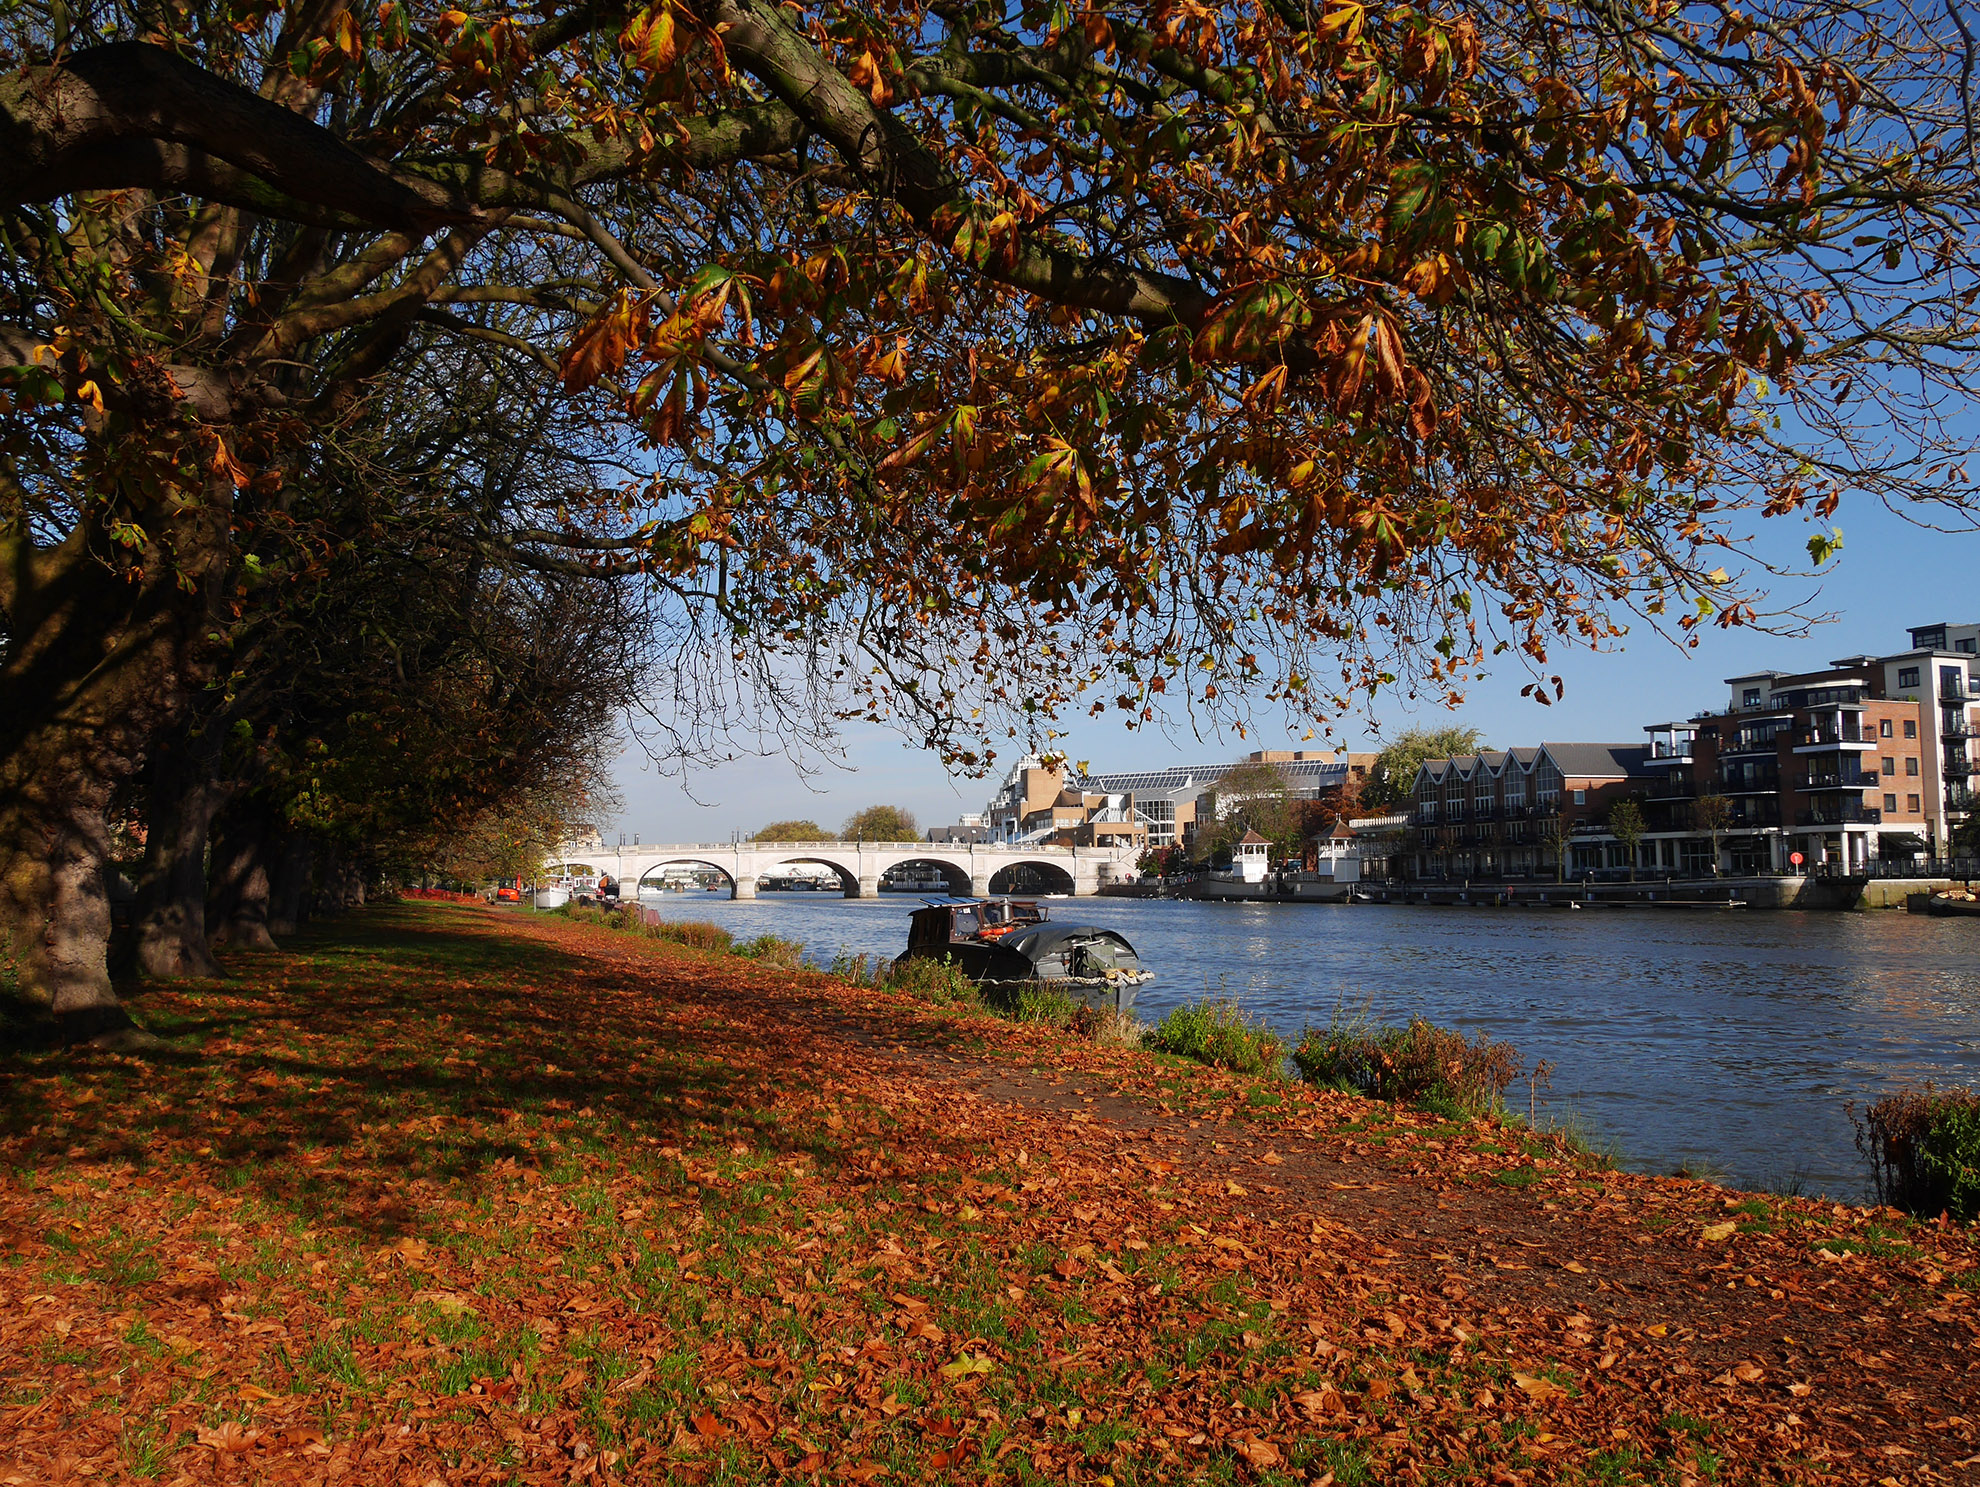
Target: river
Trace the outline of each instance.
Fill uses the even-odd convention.
[[[1798,1186],[1855,1202],[1871,1195],[1847,1111],[1905,1083],[1980,1084],[1980,921],[1878,913],[1497,910],[1385,906],[1288,906],[1107,899],[1051,900],[1054,919],[1100,924],[1123,932],[1159,977],[1142,991],[1138,1010],[1150,1022],[1181,1000],[1226,993],[1293,1039],[1307,1022],[1326,1023],[1338,1008],[1399,1022],[1413,1014],[1513,1043],[1528,1061],[1547,1059],[1555,1069],[1541,1102],[1552,1119],[1571,1119],[1635,1171],[1707,1170],[1747,1188]],[[648,897],[666,918],[710,919],[742,938],[768,933],[802,941],[821,965],[843,950],[891,957],[903,947],[911,894],[862,901],[798,892],[736,902],[715,894]],[[1524,1107],[1525,1086],[1508,1098]]]

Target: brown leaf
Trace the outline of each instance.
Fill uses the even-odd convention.
[[[1280,1451],[1270,1442],[1255,1436],[1239,1438],[1234,1444],[1240,1455],[1253,1466],[1263,1470],[1279,1465],[1282,1459]]]
[[[692,1423],[697,1434],[708,1440],[721,1440],[732,1433],[731,1428],[712,1412],[705,1412],[694,1417]]]
[[[201,1427],[197,1430],[197,1444],[210,1448],[222,1453],[235,1453],[249,1450],[260,1437],[260,1432],[246,1430],[237,1422],[229,1420],[212,1429]]]

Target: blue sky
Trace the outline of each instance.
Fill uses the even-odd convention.
[[[1846,545],[1815,580],[1775,584],[1775,599],[1836,616],[1799,639],[1709,628],[1693,650],[1682,650],[1641,624],[1613,650],[1601,654],[1560,649],[1549,668],[1567,682],[1565,699],[1547,708],[1518,695],[1528,676],[1510,667],[1472,688],[1458,713],[1409,709],[1394,700],[1377,704],[1377,721],[1383,733],[1454,717],[1481,729],[1493,747],[1549,740],[1641,740],[1644,724],[1682,717],[1723,699],[1722,678],[1758,668],[1813,669],[1839,656],[1903,648],[1907,627],[1939,620],[1980,621],[1980,534],[1929,532],[1867,500],[1837,514]],[[808,774],[787,757],[751,758],[691,772],[685,779],[658,773],[635,752],[621,758],[616,773],[625,808],[614,828],[649,842],[723,841],[777,819],[810,818],[832,829],[860,807],[882,802],[906,807],[926,827],[981,808],[994,782],[950,776],[932,754],[908,748],[891,732],[868,728],[847,731],[842,762],[812,761]],[[1070,722],[1066,744],[1071,755],[1101,769],[1226,760],[1255,747],[1297,747],[1299,735],[1262,716],[1250,739],[1194,735],[1187,725],[1131,731],[1114,722]],[[1776,563],[1807,562],[1803,547],[1813,527],[1794,519],[1762,523],[1757,548]],[[1380,746],[1366,724],[1349,719],[1345,737],[1353,748]]]

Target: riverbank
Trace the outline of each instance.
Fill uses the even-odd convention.
[[[1848,1208],[1594,1170],[1562,1143],[1063,1040],[1056,1034],[554,919],[425,906],[374,911],[301,940],[290,955],[235,957],[235,981],[146,994],[139,1015],[193,1047],[148,1063],[95,1052],[9,1056],[0,1187],[0,1437],[28,1482],[80,1475],[381,1481],[923,1480],[944,1470],[992,1479],[1336,1481],[1965,1480],[1956,1464],[1980,1452],[1969,1410],[1977,1253],[1972,1236]]]

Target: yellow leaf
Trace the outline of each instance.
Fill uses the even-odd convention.
[[[1566,1391],[1560,1386],[1543,1377],[1514,1372],[1513,1381],[1516,1386],[1538,1402],[1545,1402],[1564,1395]]]
[[[949,1364],[943,1365],[939,1371],[943,1376],[952,1380],[958,1380],[973,1375],[984,1375],[992,1371],[994,1365],[988,1357],[981,1355],[963,1354]]]
[[[1702,1230],[1702,1236],[1706,1241],[1715,1243],[1727,1240],[1736,1232],[1737,1224],[1733,1221],[1728,1221],[1708,1226]]]

